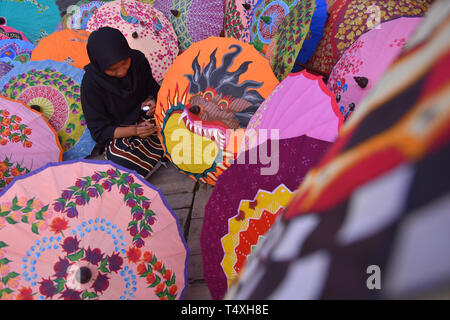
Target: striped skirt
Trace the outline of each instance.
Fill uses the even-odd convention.
[[[141,138],[136,136],[124,138],[113,139],[106,148],[106,157],[113,162],[135,171],[144,177],[148,176],[152,171],[160,162],[164,154],[163,149],[156,132],[147,138]]]

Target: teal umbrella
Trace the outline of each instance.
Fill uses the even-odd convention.
[[[24,33],[27,39],[31,42],[35,44],[42,38],[54,32],[60,20],[60,14],[55,1],[51,0],[38,0],[24,1],[2,0],[0,3],[0,20],[4,25],[9,26]]]

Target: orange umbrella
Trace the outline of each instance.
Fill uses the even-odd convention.
[[[232,38],[211,37],[194,44],[178,57],[166,74],[158,96],[158,103],[155,116],[159,129],[159,135],[166,153],[181,172],[196,180],[214,185],[218,176],[229,166],[229,162],[234,159],[246,126],[250,118],[259,106],[278,84],[267,60],[252,46]]]
[[[61,31],[55,32],[41,40],[32,53],[31,61],[35,61],[46,60],[46,59],[68,63],[77,68],[83,69],[85,65],[89,64],[89,60],[86,49],[87,42],[90,32],[83,30],[75,30],[67,29]]]

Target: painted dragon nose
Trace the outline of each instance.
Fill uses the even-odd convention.
[[[190,112],[196,115],[200,114],[201,110],[201,108],[197,105],[195,105],[193,106],[188,109],[189,111]]]

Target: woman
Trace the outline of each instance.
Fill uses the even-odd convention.
[[[88,40],[87,49],[90,62],[85,68],[85,74],[81,86],[81,98],[82,106],[87,125],[93,138],[102,151],[106,148],[106,155],[107,159],[137,172],[146,178],[157,168],[164,153],[156,133],[156,128],[151,121],[155,110],[157,93],[160,87],[153,77],[150,66],[143,53],[137,50],[132,50],[129,46],[126,39],[119,30],[108,27],[103,27],[91,33]],[[150,110],[146,113],[141,109],[145,106],[150,106]]]

